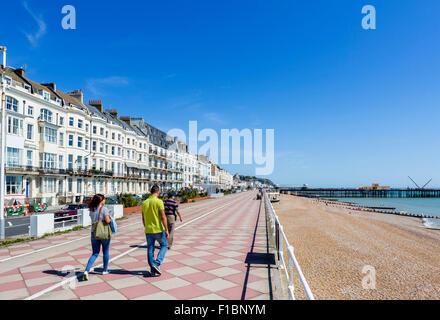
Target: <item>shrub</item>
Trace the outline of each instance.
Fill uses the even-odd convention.
[[[132,194],[120,194],[122,195],[118,196],[117,202],[118,204],[122,204],[125,208],[134,207],[139,205],[139,200],[135,198]]]

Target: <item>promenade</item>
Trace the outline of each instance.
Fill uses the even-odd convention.
[[[99,273],[102,261],[102,251],[95,264],[97,273],[91,272],[89,281],[80,281],[80,276],[91,253],[90,236],[90,228],[65,234],[52,236],[30,242],[13,245],[0,249],[0,299],[64,299],[139,299],[156,300],[179,299],[273,299],[277,274],[276,266],[268,264],[264,259],[251,259],[256,256],[264,257],[268,252],[265,214],[260,202],[256,200],[256,192],[252,191],[199,202],[181,205],[184,223],[178,223],[172,250],[167,251],[165,260],[161,268],[163,272],[161,277],[150,277],[145,244],[145,240],[140,213],[130,215],[118,222],[118,232],[111,240],[109,274],[104,276]]]

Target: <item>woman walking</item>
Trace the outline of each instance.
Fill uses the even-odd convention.
[[[107,229],[111,223],[111,219],[108,208],[104,207],[105,203],[105,199],[104,195],[100,194],[96,194],[92,199],[90,205],[89,203],[89,208],[92,225],[91,241],[93,253],[89,259],[87,266],[83,275],[83,280],[87,281],[89,278],[88,274],[92,266],[99,255],[101,247],[102,245],[103,253],[103,275],[108,274],[108,270],[109,254],[111,232],[109,232],[108,239],[102,240],[95,239],[94,231],[98,227],[100,227],[96,225],[101,221]]]

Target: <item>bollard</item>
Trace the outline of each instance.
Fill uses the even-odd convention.
[[[77,210],[78,218],[78,225],[80,225],[84,227],[86,227],[91,225],[91,219],[89,213],[89,209],[87,208],[83,209],[79,209]]]
[[[106,205],[109,211],[111,216],[115,219],[118,219],[123,217],[123,205]]]
[[[31,216],[30,223],[30,234],[31,236],[40,237],[48,233],[53,233],[54,231],[54,214],[52,213],[48,213],[44,214],[36,214]]]

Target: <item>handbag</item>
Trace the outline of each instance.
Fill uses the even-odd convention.
[[[104,221],[100,220],[101,213],[102,209],[102,207],[101,207],[99,212],[98,219],[93,225],[93,230],[94,238],[97,240],[107,240],[111,238],[112,232],[110,225]]]

